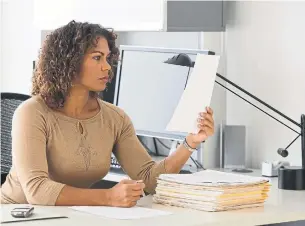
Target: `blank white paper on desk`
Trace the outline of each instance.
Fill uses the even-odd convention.
[[[200,112],[205,112],[207,106],[210,106],[211,99],[213,91],[216,74],[219,62],[219,56],[211,55],[197,54],[194,68],[190,76],[186,87],[171,119],[166,128],[169,131],[182,132],[198,134],[197,120]]]
[[[172,214],[173,213],[154,209],[140,207],[134,206],[136,207],[126,208],[115,207],[101,206],[74,206],[69,208],[83,212],[91,214],[97,215],[108,218],[124,220],[129,219],[136,219],[152,217],[168,215]]]

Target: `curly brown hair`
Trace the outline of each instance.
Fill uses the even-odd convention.
[[[74,80],[79,74],[82,62],[85,54],[87,50],[97,45],[97,39],[100,37],[104,37],[108,42],[110,54],[108,61],[112,68],[117,66],[119,51],[115,43],[117,36],[112,30],[104,28],[98,24],[75,22],[74,20],[65,25],[55,30],[50,34],[47,37],[40,51],[38,61],[35,68],[32,80],[32,95],[40,95],[44,100],[48,107],[55,109],[63,107],[65,102],[65,99],[69,94],[70,89]],[[90,96],[96,96],[99,94],[90,90]],[[109,71],[110,81],[113,77],[113,72]]]

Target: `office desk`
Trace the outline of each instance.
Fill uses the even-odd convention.
[[[305,191],[290,191],[277,189],[277,178],[273,178],[271,181],[272,185],[269,198],[267,200],[264,207],[231,211],[219,212],[206,212],[174,207],[165,206],[153,203],[151,200],[151,196],[146,196],[139,201],[138,205],[141,206],[173,212],[172,215],[134,220],[118,220],[108,219],[93,215],[77,212],[67,208],[68,207],[44,207],[36,206],[36,208],[41,208],[53,212],[57,212],[70,217],[66,219],[58,219],[16,223],[11,223],[6,225],[16,226],[19,225],[32,226],[36,225],[49,226],[54,225],[58,226],[71,225],[75,226],[86,225],[105,225],[122,226],[120,225],[135,226],[141,225],[150,226],[162,225],[179,226],[197,226],[201,225],[214,226],[234,225],[235,226],[262,225],[284,222],[303,220],[304,222],[293,225],[297,226],[305,224]],[[15,205],[2,205],[2,209],[10,209],[16,206]],[[259,174],[259,172],[255,172],[254,174]]]

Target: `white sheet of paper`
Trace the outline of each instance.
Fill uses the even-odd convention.
[[[268,179],[261,177],[257,177],[253,176],[243,175],[232,173],[222,172],[214,170],[205,170],[192,174],[163,174],[158,177],[161,179],[166,180],[172,182],[185,184],[196,185],[212,186],[235,185],[244,185],[263,182],[268,180]]]
[[[215,79],[220,57],[216,55],[211,55],[197,54],[195,65],[192,72],[190,76],[186,87],[171,119],[167,126],[166,130],[170,131],[192,133],[197,134],[198,132],[197,121],[199,113],[206,111],[205,107],[210,106],[211,99],[213,91]]]
[[[69,208],[79,211],[101,216],[108,218],[124,220],[129,219],[136,219],[152,217],[168,215],[172,214],[173,213],[154,209],[140,207],[134,206],[136,207],[127,208],[99,206],[98,207],[94,206],[74,206]]]

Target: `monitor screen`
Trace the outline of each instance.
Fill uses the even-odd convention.
[[[192,68],[168,64],[163,62],[180,53],[188,54],[192,61],[195,61],[197,53],[214,54],[205,50],[194,50],[172,49],[145,47],[125,46],[121,46],[121,61],[118,67],[116,78],[116,86],[115,91],[114,104],[121,108],[128,114],[132,121],[138,135],[169,139],[174,140],[181,140],[187,135],[180,132],[175,132],[167,131],[166,128],[178,104],[186,84],[188,73],[192,73]]]

